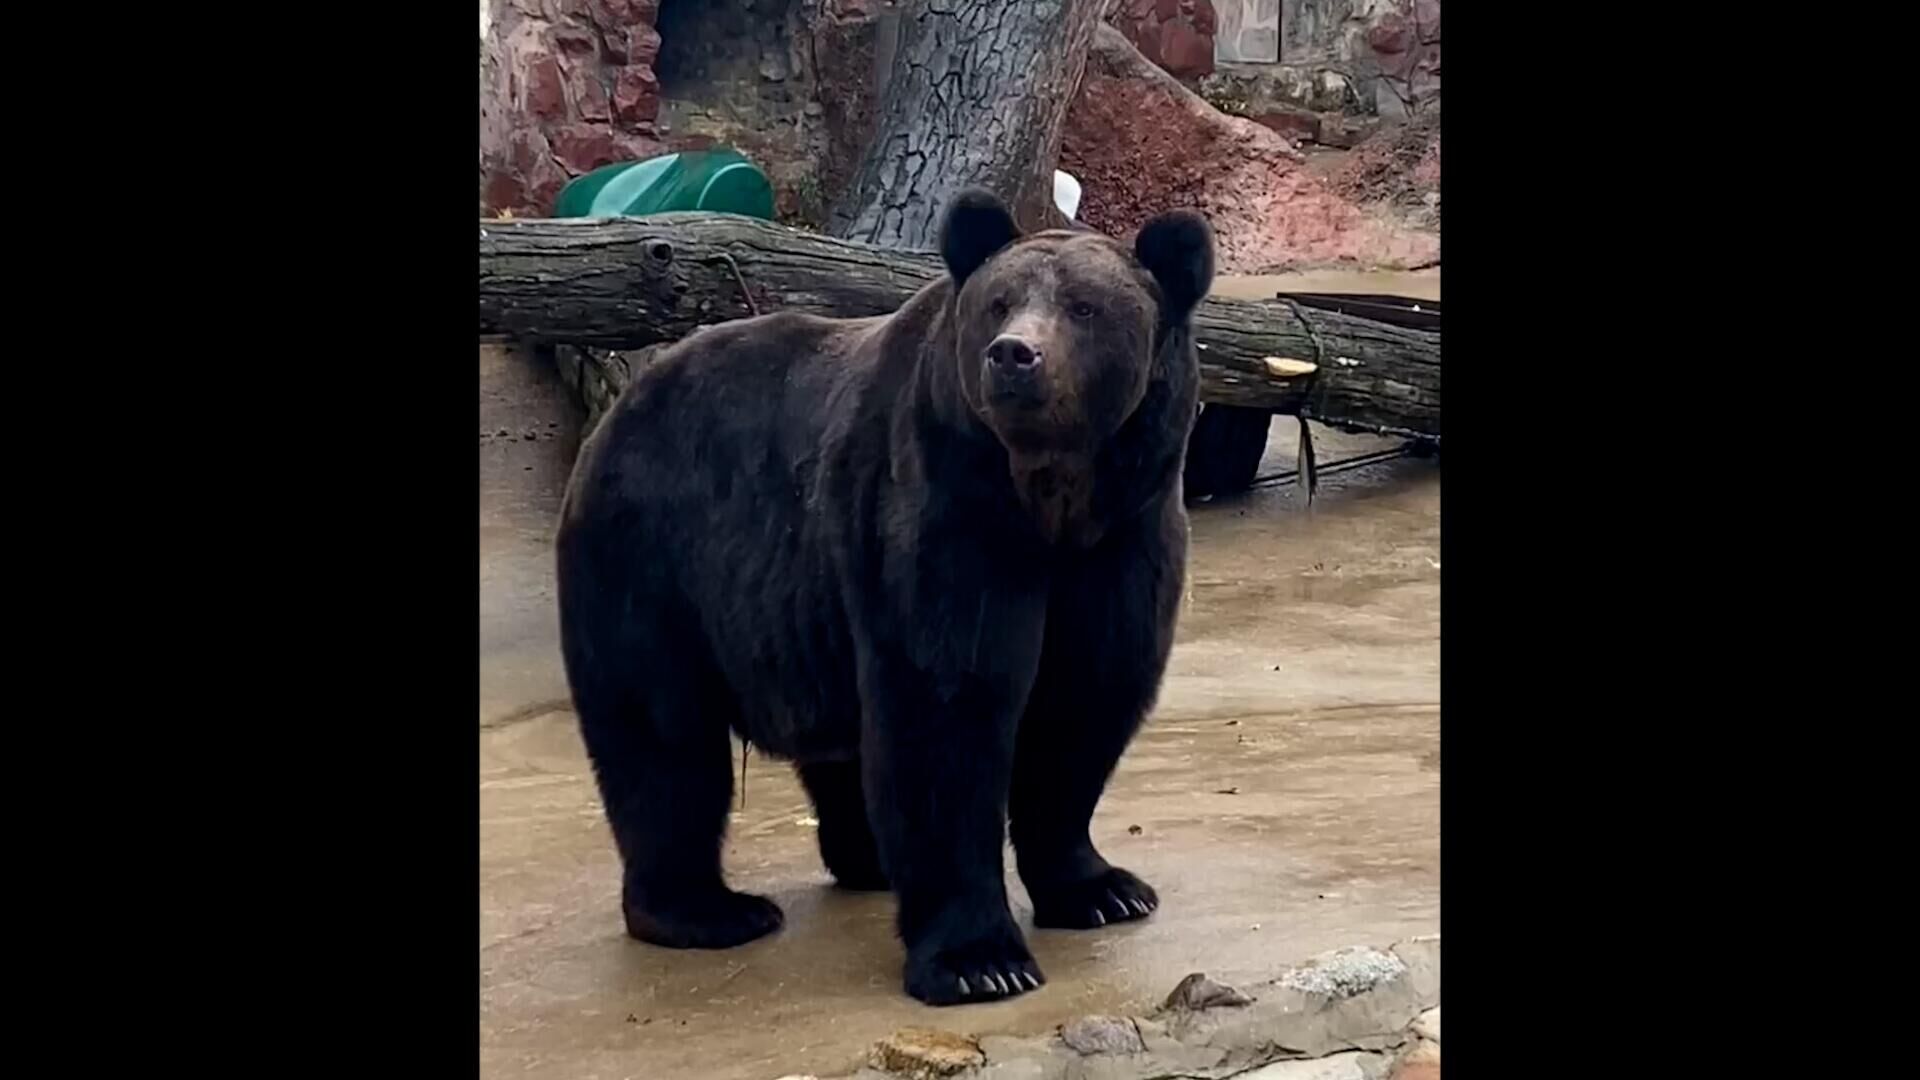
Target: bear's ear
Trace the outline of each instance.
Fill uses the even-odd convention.
[[[955,283],[960,284],[994,254],[1019,237],[1019,229],[1008,209],[998,196],[982,188],[968,188],[960,193],[947,209],[940,231],[940,252]]]
[[[1167,319],[1176,321],[1187,316],[1210,289],[1214,271],[1214,246],[1211,230],[1206,220],[1197,213],[1182,210],[1164,213],[1147,222],[1136,235],[1135,255],[1159,284],[1165,302]]]

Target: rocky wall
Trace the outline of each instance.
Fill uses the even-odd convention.
[[[851,174],[873,125],[879,29],[894,14],[891,0],[482,0],[480,166],[481,214],[547,215],[565,182],[602,164],[722,144],[738,149],[770,174],[780,219],[815,226],[824,219],[824,197]]]
[[[844,189],[869,141],[899,5],[893,0],[487,0],[482,10],[480,183],[482,215],[546,216],[567,180],[606,163],[722,143],[739,148],[770,174],[781,220],[818,227],[833,193]],[[1304,168],[1293,142],[1354,145],[1380,122],[1355,104],[1353,84],[1329,69],[1304,85],[1282,84],[1275,65],[1227,66],[1203,76],[1188,37],[1211,35],[1216,0],[1114,0],[1081,91],[1070,107],[1061,165],[1084,184],[1081,220],[1120,236],[1156,211],[1189,204],[1212,215],[1228,271],[1342,261],[1396,267],[1436,260],[1438,237],[1407,231],[1411,219],[1380,215],[1372,203],[1409,207],[1428,215],[1410,223],[1437,227],[1438,127],[1432,123],[1430,154],[1403,140],[1360,163],[1335,187]],[[1379,48],[1433,49],[1437,71],[1437,0],[1417,0],[1433,6],[1415,30],[1367,7]],[[1392,169],[1413,160],[1422,170],[1419,190],[1405,189]],[[1204,101],[1167,71],[1170,62],[1202,90]],[[1351,13],[1372,0],[1318,0]]]
[[[654,26],[659,0],[493,0],[482,19],[479,178],[482,216],[507,210],[526,217],[549,214],[560,189],[573,177],[614,161],[653,156],[667,148],[658,122],[661,104],[655,67],[662,40]]]
[[[1190,82],[1211,74],[1215,65],[1216,14],[1213,0],[1115,0],[1107,21],[1125,35],[1145,57],[1175,77]]]
[[[1306,163],[1285,137],[1263,126],[1221,112],[1143,58],[1118,32],[1102,27],[1091,52],[1082,89],[1069,110],[1060,167],[1080,178],[1085,190],[1080,219],[1116,237],[1129,235],[1151,216],[1171,206],[1190,206],[1207,215],[1215,230],[1222,271],[1245,273],[1342,262],[1392,269],[1428,265],[1439,259],[1439,238],[1385,206],[1366,206],[1334,189]]]
[[[1202,95],[1224,111],[1244,116],[1293,138],[1351,147],[1375,129],[1374,117],[1404,118],[1436,106],[1440,95],[1440,0],[1215,0],[1221,9],[1219,62],[1198,87]],[[1258,34],[1245,26],[1254,18],[1278,19],[1277,62],[1244,62],[1238,59],[1249,52],[1240,45]],[[1272,41],[1261,37],[1268,57],[1276,55]]]

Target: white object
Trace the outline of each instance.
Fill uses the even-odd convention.
[[[1057,206],[1069,220],[1075,220],[1083,189],[1078,180],[1070,174],[1056,170],[1054,174],[1054,198]]]

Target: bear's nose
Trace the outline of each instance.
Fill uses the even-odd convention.
[[[987,357],[994,366],[1004,369],[1029,369],[1041,361],[1041,353],[1021,337],[1010,335],[1002,335],[994,340],[987,348]]]

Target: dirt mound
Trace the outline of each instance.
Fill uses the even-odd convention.
[[[1369,212],[1309,170],[1284,137],[1251,121],[1225,115],[1144,58],[1119,32],[1103,25],[1097,33],[1081,91],[1069,110],[1060,166],[1080,179],[1086,192],[1079,217],[1089,225],[1114,235],[1127,235],[1154,214],[1174,206],[1194,207],[1209,216],[1218,237],[1221,270],[1232,273],[1253,273],[1294,266],[1342,262],[1393,268],[1430,263],[1438,258],[1438,235],[1409,227],[1392,214]]]
[[[1440,173],[1441,123],[1437,107],[1402,123],[1385,128],[1353,149],[1346,159],[1329,171],[1326,181],[1334,191],[1359,204],[1380,204],[1419,215],[1432,214],[1431,226],[1438,228]]]

